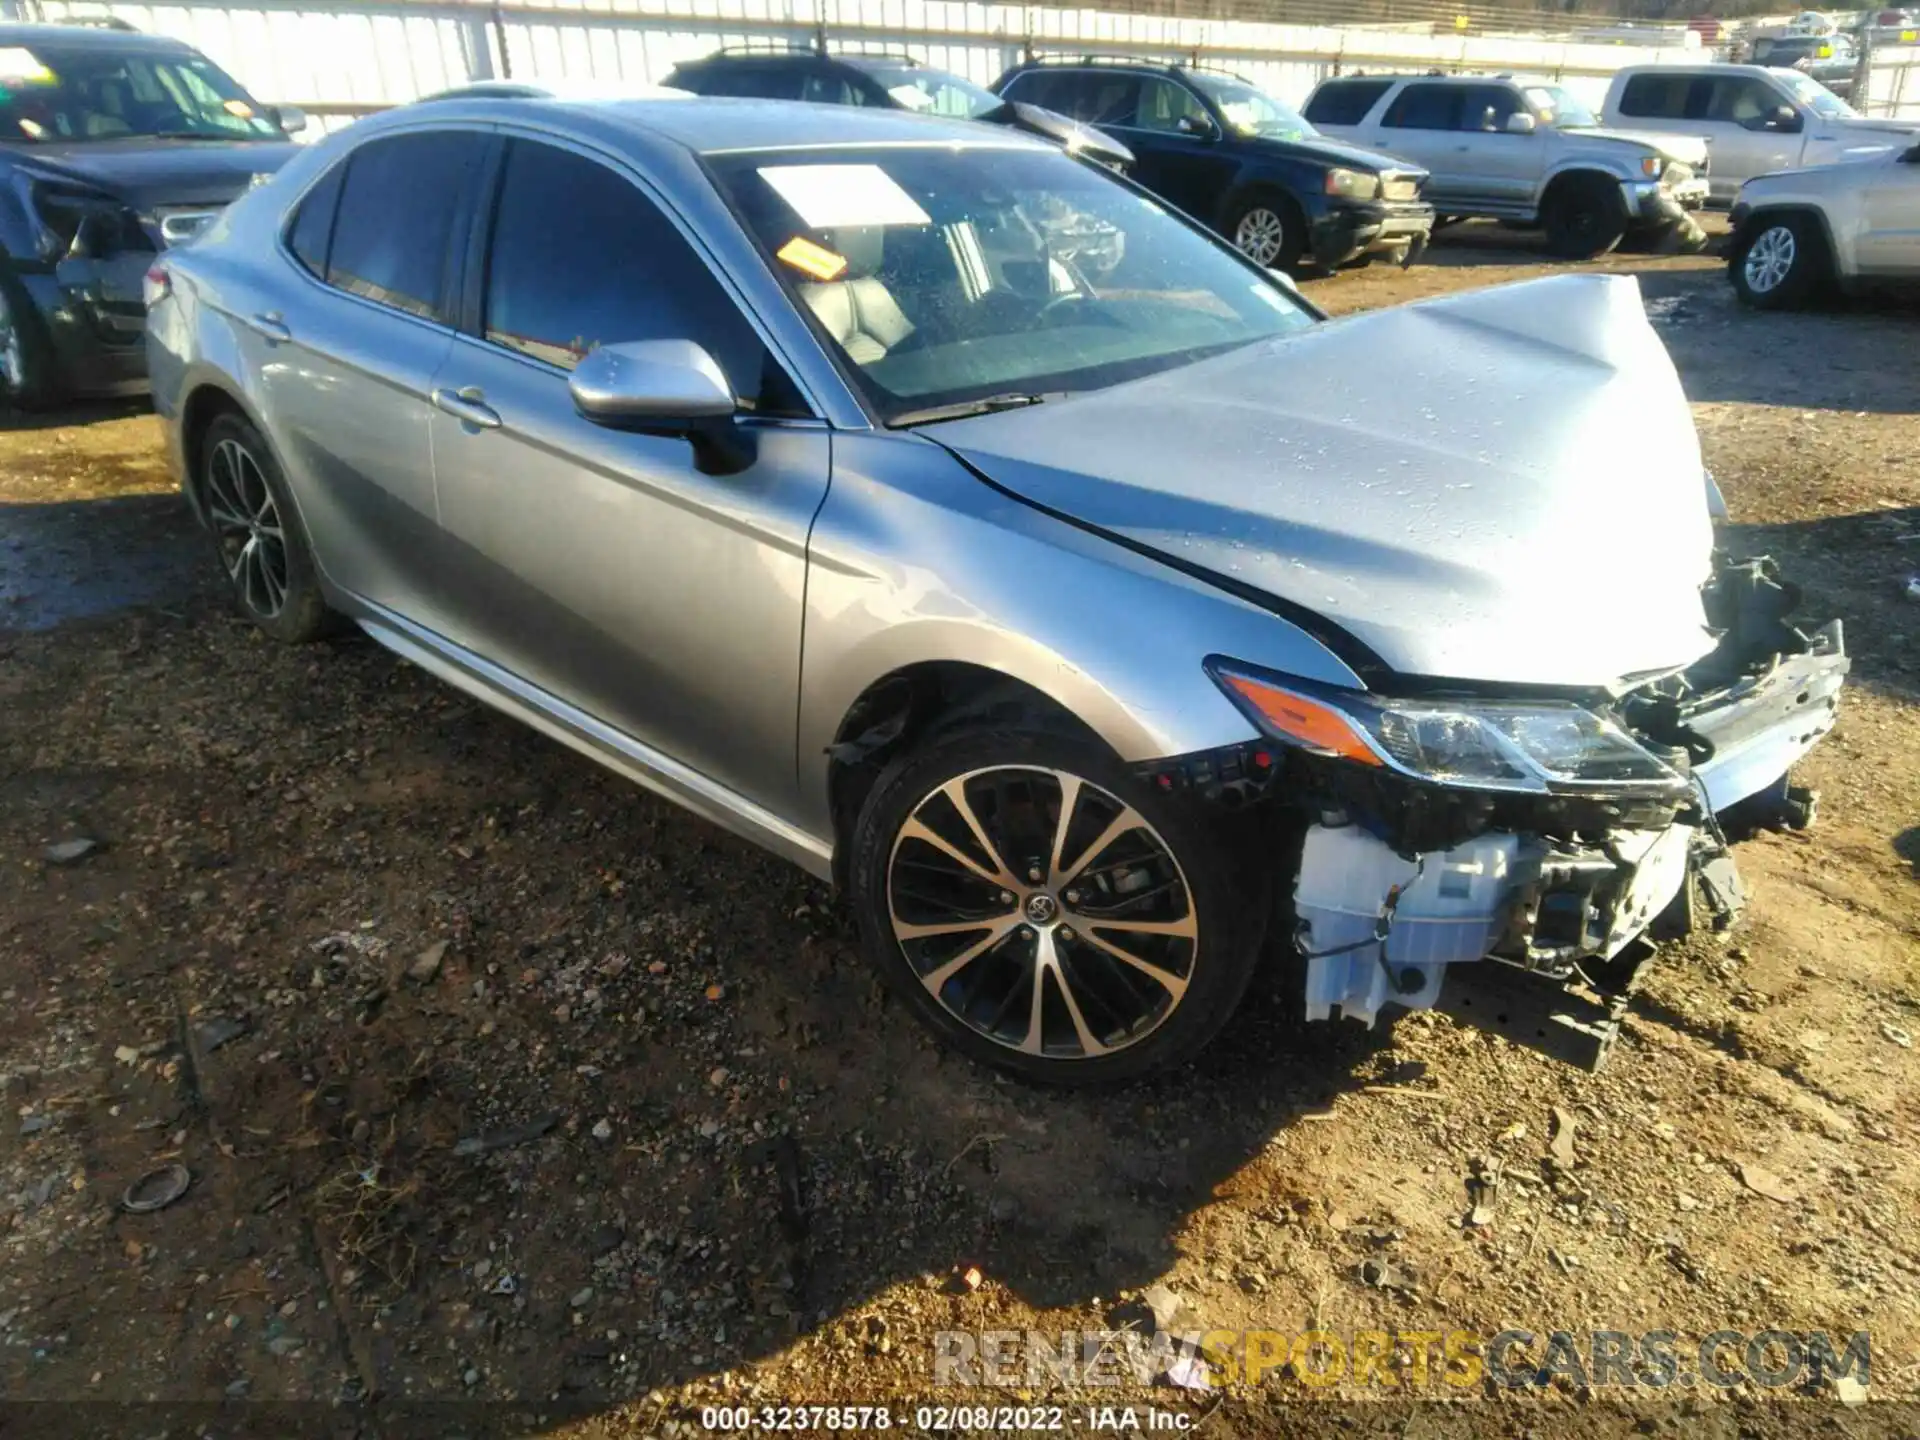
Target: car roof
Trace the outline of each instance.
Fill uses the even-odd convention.
[[[733,152],[914,144],[1053,151],[1058,147],[1010,128],[929,116],[899,109],[817,104],[783,100],[690,96],[603,100],[472,95],[401,106],[349,127],[360,133],[416,121],[430,104],[449,121],[496,121],[517,119],[612,138],[621,133],[641,141],[664,141],[702,156]]]
[[[45,24],[0,24],[0,47],[14,48],[57,47],[67,50],[96,50],[100,51],[197,53],[191,45],[168,37],[106,26]]]

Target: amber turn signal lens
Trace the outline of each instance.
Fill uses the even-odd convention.
[[[1337,756],[1378,767],[1384,763],[1358,733],[1352,722],[1332,707],[1248,677],[1231,673],[1220,676],[1266,720],[1276,734],[1291,738],[1305,748],[1318,753]]]

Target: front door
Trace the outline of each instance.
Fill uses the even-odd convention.
[[[398,134],[361,145],[308,192],[297,212],[288,243],[312,283],[287,287],[276,308],[251,307],[242,319],[247,373],[257,375],[295,497],[328,579],[348,592],[431,625],[441,613],[434,556],[438,521],[430,442],[429,388],[452,343],[449,296],[452,250],[464,224],[492,137],[482,130],[449,129]]]
[[[1464,190],[1487,208],[1531,212],[1544,173],[1547,136],[1537,132],[1518,133],[1507,128],[1512,115],[1531,113],[1517,88],[1508,84],[1464,87],[1454,151]]]
[[[1905,277],[1920,275],[1920,160],[1894,157],[1882,162],[1860,162],[1871,176],[1864,188],[1862,231],[1856,249],[1858,266],[1864,274]],[[1908,156],[1920,157],[1920,146],[1904,152]]]
[[[796,392],[739,306],[658,203],[613,165],[552,143],[512,139],[503,164],[478,322],[457,338],[435,382],[434,457],[457,617],[450,639],[572,707],[762,806],[787,811],[795,786],[794,736],[808,529],[828,486],[829,434],[801,411]],[[596,345],[658,339],[694,340],[714,356],[741,400],[753,461],[735,473],[705,474],[687,440],[605,428],[580,416],[567,389],[570,369]]]
[[[1171,77],[1141,76],[1133,113],[1126,123],[1108,125],[1136,156],[1134,179],[1178,208],[1208,224],[1218,217],[1227,188],[1238,166],[1220,123],[1195,91]]]
[[[1710,140],[1710,193],[1715,200],[1730,204],[1744,181],[1757,175],[1795,167],[1801,160],[1804,120],[1785,93],[1761,78],[1736,74],[1696,79],[1689,95],[1689,118],[1700,122],[1699,132]],[[1795,110],[1795,118],[1786,129],[1773,116],[1782,105]]]

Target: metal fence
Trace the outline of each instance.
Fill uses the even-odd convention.
[[[1864,84],[1856,87],[1854,103],[1865,115],[1920,122],[1920,45],[1876,46],[1867,60]]]
[[[899,50],[986,84],[1031,47],[1194,59],[1231,68],[1296,105],[1324,76],[1357,70],[1464,69],[1548,75],[1596,104],[1612,72],[1627,63],[1698,58],[1700,51],[1677,44],[1586,43],[1552,35],[1435,33],[1430,25],[1300,25],[955,0],[458,0],[336,0],[320,6],[297,0],[197,0],[190,4],[68,3],[64,0],[15,0],[3,8],[49,19],[110,14],[146,31],[178,37],[203,50],[266,102],[298,104],[330,128],[365,113],[478,78],[657,84],[675,64],[729,44],[807,43],[818,35],[843,48]]]

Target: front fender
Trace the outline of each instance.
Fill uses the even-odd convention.
[[[936,443],[905,433],[841,433],[834,436],[833,483],[810,539],[797,749],[803,827],[831,834],[827,751],[856,700],[874,683],[910,665],[932,661],[961,662],[992,670],[1027,684],[1082,720],[1126,762],[1190,753],[1255,738],[1249,723],[1206,676],[1201,662],[1220,653],[1323,683],[1361,689],[1361,679],[1320,642],[1280,616],[1021,502],[980,480]]]

